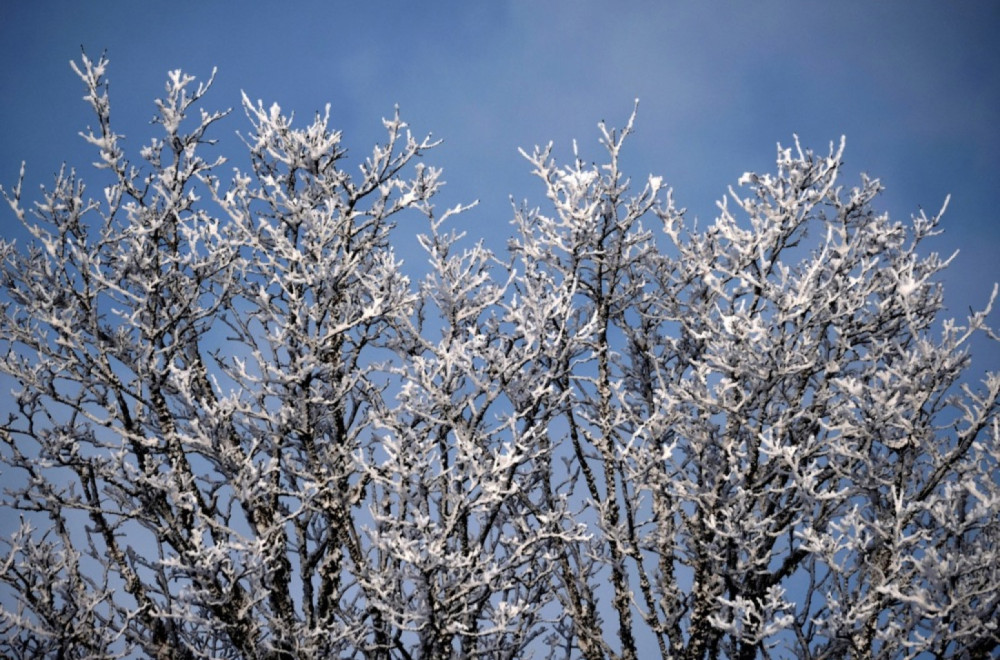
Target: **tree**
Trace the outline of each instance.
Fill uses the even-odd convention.
[[[163,133],[130,162],[110,124],[104,58],[75,65],[99,124],[83,136],[99,150],[103,196],[94,200],[74,171],[65,169],[33,207],[24,203],[20,181],[3,196],[34,239],[27,248],[0,241],[0,369],[15,390],[0,432],[4,516],[21,521],[0,553],[0,649],[7,657],[302,658],[576,657],[591,658],[917,657],[920,653],[983,659],[1000,649],[1000,374],[970,385],[970,339],[985,333],[991,304],[962,324],[940,318],[943,291],[935,278],[951,261],[918,252],[940,220],[922,214],[906,226],[873,209],[880,183],[867,177],[848,190],[839,183],[843,142],[826,156],[778,147],[777,174],[745,174],[706,229],[688,223],[657,176],[636,189],[619,168],[619,153],[631,130],[601,129],[607,163],[558,165],[549,147],[524,154],[546,190],[546,207],[514,205],[516,236],[504,257],[446,227],[463,206],[435,215],[440,172],[420,160],[436,143],[414,138],[398,115],[384,122],[387,135],[352,176],[328,110],[301,129],[278,109],[247,100],[249,170],[222,181],[223,158],[203,158],[222,113],[199,107],[210,85],[174,71],[156,108]],[[413,284],[391,249],[399,214],[423,215],[429,272]]]

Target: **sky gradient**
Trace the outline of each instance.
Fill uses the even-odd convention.
[[[391,115],[396,104],[416,134],[432,133],[445,141],[426,161],[443,168],[446,185],[439,206],[480,199],[480,206],[460,218],[458,228],[501,252],[510,233],[510,197],[541,205],[544,191],[516,150],[552,140],[561,160],[569,160],[574,137],[585,159],[601,159],[596,122],[622,126],[639,97],[637,129],[623,157],[626,170],[639,182],[651,173],[663,176],[679,204],[704,223],[715,217],[715,203],[745,170],[774,171],[775,143],[791,144],[795,133],[804,145],[820,152],[846,134],[845,183],[853,184],[862,170],[880,178],[887,188],[878,205],[900,221],[923,208],[932,214],[952,194],[943,234],[925,249],[961,253],[945,278],[947,312],[963,318],[970,305],[981,307],[999,276],[1000,228],[996,199],[1000,180],[1000,52],[994,41],[1000,22],[1000,4],[993,2],[828,2],[767,0],[752,2],[374,2],[218,3],[177,1],[161,3],[85,2],[3,3],[0,7],[0,47],[6,64],[0,72],[0,184],[10,188],[24,159],[28,197],[65,162],[85,172],[95,153],[76,134],[92,121],[81,84],[67,65],[84,48],[93,57],[109,54],[112,118],[132,159],[158,128],[147,125],[169,70],[178,68],[204,79],[218,66],[217,82],[203,104],[209,109],[235,108],[214,132],[227,156],[240,150],[235,131],[248,132],[249,124],[239,109],[240,93],[295,111],[303,124],[330,102],[332,122],[353,156],[361,156],[383,135],[380,118]],[[979,369],[1000,367],[997,343],[977,343]],[[7,208],[0,209],[0,237],[23,236]]]

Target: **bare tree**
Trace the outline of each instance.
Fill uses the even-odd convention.
[[[436,143],[414,138],[398,115],[384,122],[387,137],[350,175],[340,133],[329,128],[329,109],[302,129],[280,110],[243,97],[250,168],[222,181],[223,158],[205,159],[214,126],[228,115],[200,109],[207,84],[174,71],[156,108],[164,133],[129,161],[111,124],[104,58],[74,64],[99,124],[82,136],[98,149],[102,194],[95,200],[70,169],[31,207],[22,199],[22,182],[2,194],[34,239],[25,247],[0,241],[0,370],[15,391],[0,431],[4,516],[20,522],[0,553],[0,651],[10,657],[301,658],[583,657],[595,658],[917,657],[989,658],[1000,646],[1000,374],[970,384],[968,345],[977,332],[997,339],[986,323],[992,303],[960,324],[941,318],[942,290],[936,278],[950,260],[919,254],[941,217],[917,216],[907,226],[873,210],[880,183],[867,177],[848,190],[839,182],[843,142],[825,156],[779,147],[776,175],[745,174],[706,228],[688,224],[658,176],[634,188],[618,164],[632,121],[620,132],[600,126],[607,160],[600,166],[557,164],[550,146],[524,154],[545,188],[545,206],[514,205],[515,237],[503,257],[447,228],[464,206],[435,215],[440,172],[419,160]],[[394,223],[401,212],[424,217],[428,274],[411,283],[393,250]]]

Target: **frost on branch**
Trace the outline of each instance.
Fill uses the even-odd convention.
[[[595,658],[816,657],[989,657],[997,652],[1000,593],[1000,374],[970,381],[971,343],[997,335],[988,325],[993,300],[966,320],[943,319],[940,274],[950,261],[924,249],[941,215],[900,223],[873,208],[880,182],[842,183],[843,141],[821,156],[800,147],[779,148],[775,174],[745,173],[706,226],[689,223],[659,176],[630,181],[619,161],[636,116],[620,131],[600,125],[603,164],[589,166],[574,143],[572,162],[560,163],[552,145],[524,153],[544,192],[544,205],[514,205],[514,237],[503,256],[447,227],[466,206],[437,213],[432,203],[443,175],[420,158],[437,143],[415,137],[397,114],[383,122],[387,137],[352,166],[328,107],[302,128],[278,107],[243,96],[249,169],[223,172],[224,158],[204,156],[225,114],[200,109],[212,82],[171,71],[155,122],[163,130],[131,160],[111,123],[105,59],[74,64],[98,123],[82,136],[97,149],[101,193],[94,196],[73,169],[63,170],[36,202],[22,200],[22,178],[2,195],[33,237],[26,247],[0,241],[0,370],[12,395],[0,425],[4,517],[13,528],[0,547],[0,652],[6,657],[307,658],[572,657]],[[426,256],[426,275],[411,283],[393,248],[397,220],[425,217],[417,242]]]

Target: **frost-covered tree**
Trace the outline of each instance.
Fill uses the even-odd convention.
[[[661,181],[651,176],[642,191],[630,197],[617,157],[631,125],[621,134],[603,132],[610,161],[601,168],[556,165],[547,149],[528,156],[546,186],[553,214],[523,208],[516,214],[521,236],[512,246],[524,272],[526,303],[537,297],[526,286],[537,279],[575,299],[573,330],[561,335],[560,392],[568,394],[557,443],[569,455],[567,473],[592,537],[587,545],[565,544],[556,589],[580,653],[586,657],[647,657],[654,646],[665,657],[909,657],[924,653],[985,658],[998,647],[1000,480],[997,407],[1000,376],[991,373],[977,390],[962,383],[969,338],[984,327],[987,311],[972,316],[964,327],[938,319],[942,292],[934,278],[948,262],[916,253],[921,241],[934,234],[939,219],[920,215],[907,228],[871,208],[880,183],[866,178],[847,191],[837,181],[844,144],[825,156],[779,147],[777,175],[746,174],[705,231],[687,227],[669,199],[657,202]],[[666,240],[659,250],[641,221],[648,215],[661,224]]]
[[[920,253],[940,218],[921,215],[904,225],[873,209],[879,181],[839,184],[843,143],[825,156],[779,147],[776,174],[745,174],[706,227],[688,223],[658,176],[635,187],[619,168],[619,152],[632,129],[601,129],[606,163],[559,165],[549,147],[524,154],[543,185],[547,202],[513,207],[515,237],[502,255],[450,228],[462,207],[435,214],[440,172],[420,159],[435,143],[413,137],[398,115],[384,122],[387,139],[352,167],[326,112],[301,129],[277,107],[242,99],[248,122],[246,171],[205,155],[224,113],[200,109],[210,84],[171,72],[156,117],[164,132],[130,160],[111,124],[104,58],[75,64],[98,123],[82,135],[99,152],[96,198],[72,170],[63,170],[38,202],[25,202],[20,181],[2,193],[31,236],[27,246],[0,240],[0,370],[11,393],[0,420],[3,522],[13,533],[0,544],[0,653],[10,658],[521,658],[992,657],[1000,647],[1000,374],[972,383],[969,344],[977,333],[997,339],[986,323],[990,306],[960,323],[942,318],[940,274],[950,260]],[[391,248],[402,213],[422,222],[428,273],[412,283]]]

